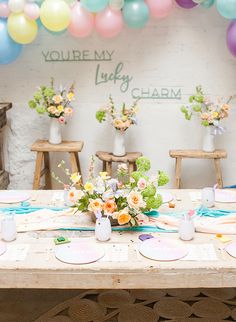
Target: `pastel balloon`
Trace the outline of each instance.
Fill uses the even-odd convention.
[[[121,10],[123,8],[124,4],[124,0],[109,0],[109,7],[114,10]]]
[[[24,12],[27,18],[34,20],[37,20],[38,19],[40,15],[40,11],[39,6],[35,3],[27,3],[24,8]]]
[[[147,24],[149,17],[149,11],[148,7],[144,1],[142,0],[130,0],[125,2],[125,4],[123,8],[123,16],[126,23],[130,28],[142,28]]]
[[[173,8],[174,5],[172,0],[158,0],[160,1],[154,0],[146,0],[146,2],[149,8],[150,12],[153,17],[162,18],[163,18],[169,15],[169,14]]]
[[[219,13],[224,17],[228,19],[236,19],[236,0],[216,0],[216,6]]]
[[[227,31],[227,35],[226,40],[228,48],[232,54],[233,55],[236,57],[236,20],[234,21],[232,21],[229,26]]]
[[[18,44],[10,38],[7,28],[7,21],[4,19],[0,19],[0,43],[1,41],[0,50],[0,64],[8,64],[12,62],[17,59],[17,58],[20,54],[22,50],[22,45]]]
[[[108,1],[110,0],[81,0],[81,2],[82,6],[88,10],[88,11],[93,12],[98,12],[104,10],[108,5]]]
[[[214,5],[215,1],[216,0],[206,0],[202,3],[201,4],[202,7],[207,9],[208,8],[209,8]]]
[[[18,13],[23,12],[25,3],[25,0],[9,0],[8,4],[9,6],[10,11],[14,13]]]
[[[71,18],[68,30],[74,37],[85,37],[89,36],[92,32],[94,27],[94,22],[95,18],[93,14],[85,9],[83,7],[80,2],[77,2],[72,9],[71,14]]]
[[[43,25],[48,29],[52,31],[58,32],[63,30],[67,28],[70,22],[70,16],[71,12],[70,8],[67,3],[62,0],[45,0],[42,4],[40,12],[40,18],[42,22]]]
[[[0,5],[0,18],[7,18],[9,16],[10,12],[10,10],[7,2],[1,2]]]
[[[175,0],[177,4],[181,7],[186,9],[190,9],[198,5],[198,4],[194,2],[191,0]]]
[[[97,14],[95,20],[95,26],[97,31],[102,37],[109,38],[114,37],[120,33],[122,29],[123,25],[123,19],[121,11],[116,10],[112,10],[112,9],[108,7],[103,11]]]
[[[38,26],[36,22],[35,21],[28,18],[22,13],[15,14],[13,13],[9,16],[7,24],[9,34],[14,41],[21,44],[26,44],[30,43],[36,38],[38,30]]]

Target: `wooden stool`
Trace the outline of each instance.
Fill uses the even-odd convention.
[[[112,163],[128,163],[128,168],[129,174],[136,170],[136,163],[135,163],[138,158],[142,156],[142,153],[138,152],[127,152],[125,156],[120,156],[122,157],[116,156],[115,157],[112,153],[106,152],[98,151],[97,150],[96,155],[103,163],[103,171],[106,171],[110,177],[111,175],[112,177]]]
[[[215,169],[218,187],[221,188],[223,187],[222,173],[220,163],[220,159],[222,159],[227,158],[227,154],[225,150],[216,150],[213,152],[205,152],[201,150],[170,150],[169,153],[170,157],[174,158],[176,159],[175,172],[175,186],[178,190],[180,188],[181,178],[181,164],[182,158],[186,158],[205,159],[210,159],[214,160]]]
[[[82,177],[80,165],[78,153],[81,152],[84,144],[82,141],[64,141],[60,144],[54,145],[45,140],[37,140],[31,147],[31,151],[36,151],[37,153],[36,163],[35,170],[34,178],[33,189],[37,190],[40,189],[40,178],[45,174],[45,189],[52,189],[50,165],[49,152],[69,152],[72,173],[77,172],[81,173],[81,181]],[[42,171],[43,162],[44,160],[44,168]]]

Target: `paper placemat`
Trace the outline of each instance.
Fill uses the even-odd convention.
[[[7,244],[7,249],[5,253],[1,256],[0,257],[0,261],[21,261],[25,260],[29,252],[30,245],[28,244]]]
[[[210,243],[205,243],[203,244],[187,244],[186,246],[188,250],[188,255],[181,259],[183,261],[213,261],[218,260],[217,253],[216,253],[214,245]]]
[[[105,256],[98,261],[107,262],[128,262],[129,258],[128,254],[129,252],[129,250],[128,245],[114,244],[110,244],[105,246]]]

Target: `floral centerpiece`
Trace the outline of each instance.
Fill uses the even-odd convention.
[[[67,117],[72,115],[73,109],[71,105],[75,95],[74,92],[74,82],[68,90],[62,86],[58,89],[55,88],[54,83],[54,79],[52,78],[49,86],[40,86],[35,94],[28,104],[30,108],[35,109],[37,113],[41,115],[46,114],[51,118],[49,142],[53,144],[59,144],[62,140],[61,135],[60,124],[65,124]]]
[[[214,145],[214,135],[221,134],[226,130],[220,125],[220,121],[228,117],[229,113],[230,106],[229,104],[233,97],[233,96],[229,97],[227,100],[223,100],[223,98],[218,98],[216,102],[212,101],[205,95],[201,86],[196,86],[196,93],[189,97],[189,104],[181,107],[181,111],[184,115],[186,120],[191,120],[192,116],[197,116],[200,120],[202,125],[206,127],[207,129],[203,144],[203,150],[207,152],[212,152],[215,150]]]
[[[137,124],[137,119],[138,105],[137,107],[138,100],[134,101],[131,107],[127,107],[125,102],[118,111],[116,108],[114,102],[111,96],[109,98],[109,102],[108,106],[99,109],[96,113],[96,119],[101,123],[108,119],[109,121],[115,129],[115,138],[114,143],[113,154],[117,156],[121,156],[125,155],[125,151],[124,136],[125,132],[129,129],[132,124]]]
[[[107,216],[117,221],[119,225],[129,224],[132,225],[136,225],[145,218],[144,213],[154,209],[158,209],[162,203],[162,198],[160,194],[158,194],[157,188],[166,184],[169,180],[168,176],[163,171],[159,171],[157,175],[149,177],[146,173],[151,167],[150,160],[144,157],[140,157],[137,161],[137,170],[132,173],[130,177],[128,175],[128,170],[126,164],[121,164],[118,168],[117,179],[109,177],[106,172],[100,172],[99,176],[95,177],[91,175],[90,179],[83,185],[82,183],[77,189],[73,187],[70,194],[70,201],[78,211],[85,212],[91,212],[98,216]]]

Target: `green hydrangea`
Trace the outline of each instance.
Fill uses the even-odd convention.
[[[36,102],[34,100],[30,100],[28,104],[30,108],[35,109],[37,106]]]
[[[148,179],[148,177],[144,176],[142,172],[138,171],[133,171],[135,172],[132,172],[131,176],[135,181],[137,183],[139,179],[143,178]]]
[[[158,209],[162,204],[162,199],[161,195],[158,194],[156,197],[152,196],[148,198],[144,201],[146,201],[146,208],[149,210],[154,209]]]
[[[158,186],[162,186],[166,185],[169,181],[169,177],[168,176],[164,171],[158,171]]]
[[[45,109],[44,106],[38,106],[36,109],[36,110],[38,113],[39,114],[44,114],[45,113]]]
[[[104,111],[97,111],[96,114],[96,119],[101,123],[106,120],[106,112]]]
[[[145,197],[150,197],[155,196],[156,192],[156,187],[152,184],[151,184],[145,188],[142,193],[142,195],[145,199]]]
[[[137,169],[138,171],[145,172],[149,171],[151,168],[151,163],[149,159],[145,157],[139,157],[136,161]]]

